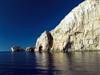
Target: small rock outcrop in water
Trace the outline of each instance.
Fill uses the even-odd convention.
[[[27,47],[25,50],[28,52],[34,52],[34,49],[36,48],[31,47]]]
[[[47,51],[49,49],[58,50],[56,51],[61,51],[66,50],[64,51],[71,50],[80,50],[78,51],[83,50],[100,50],[100,0],[86,0],[80,4],[71,11],[60,23],[57,27],[49,32],[43,32],[39,38],[37,40],[36,45],[36,49],[34,50],[38,51],[39,49],[43,51]],[[50,34],[50,39],[48,35],[48,34]],[[52,40],[51,38],[52,36]]]
[[[14,52],[24,51],[24,49],[18,46],[13,46],[12,48],[11,46],[11,51]]]

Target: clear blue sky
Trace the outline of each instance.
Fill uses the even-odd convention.
[[[22,47],[33,46],[34,46],[37,38],[44,30],[46,30],[48,31],[54,28],[65,16],[66,15],[76,6],[81,2],[84,0],[0,0],[0,51],[4,51],[9,50],[12,45],[18,45]]]

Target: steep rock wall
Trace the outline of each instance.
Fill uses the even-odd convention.
[[[53,43],[50,49],[53,50],[61,51],[66,50],[64,51],[71,50],[99,50],[100,48],[100,0],[87,0],[83,2],[76,7],[66,16],[65,17],[56,28],[50,31],[51,34],[53,38]],[[37,42],[41,42],[41,41],[39,41]],[[46,47],[45,50],[47,50]],[[42,43],[43,42],[45,41],[42,41]],[[46,46],[45,44],[44,46]],[[36,46],[37,48],[37,45]]]

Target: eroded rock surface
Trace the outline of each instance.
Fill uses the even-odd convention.
[[[100,0],[86,0],[80,4],[76,7],[66,16],[65,17],[56,28],[50,31],[50,33],[53,39],[51,43],[50,41],[49,43],[49,39],[47,35],[47,32],[44,32],[38,39],[36,43],[36,47],[38,51],[40,45],[42,46],[42,50],[46,50],[50,49],[60,51],[66,50],[64,51],[71,50],[100,50]],[[52,45],[53,46],[50,46],[50,42]]]

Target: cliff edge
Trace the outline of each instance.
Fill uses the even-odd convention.
[[[53,50],[56,51],[66,51],[70,50],[72,51],[77,50],[81,51],[82,50],[100,50],[100,0],[86,0],[80,4],[76,7],[66,16],[65,17],[56,28],[55,28],[49,32],[43,32],[36,42],[35,51],[39,51],[41,49],[43,51]]]

